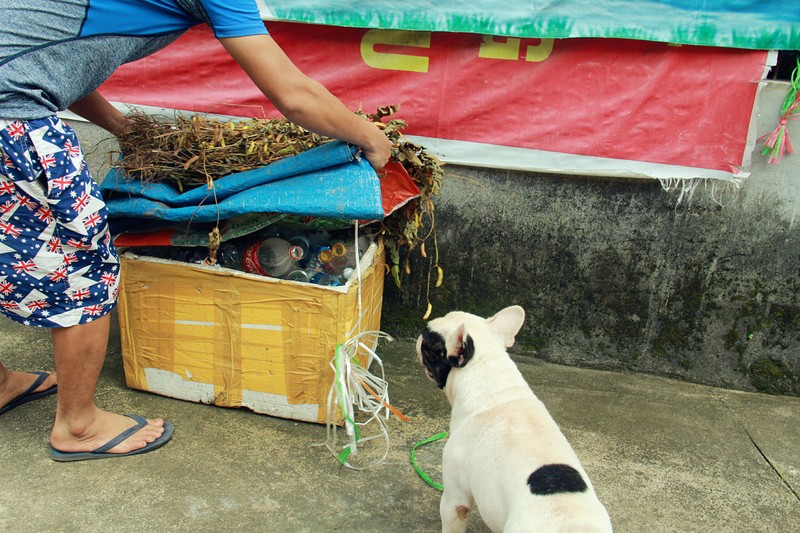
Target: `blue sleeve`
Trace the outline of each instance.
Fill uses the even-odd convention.
[[[216,38],[234,37],[263,34],[268,33],[261,17],[255,0],[201,0],[211,23]]]
[[[181,31],[202,22],[177,6],[173,0],[91,0],[87,5],[85,19],[80,32],[80,36],[105,35],[136,35],[141,36],[165,34],[176,31]]]
[[[255,0],[187,0],[183,3],[191,13],[180,6],[176,0],[91,0],[86,11],[85,20],[80,32],[81,36],[108,34],[113,35],[156,35],[185,30],[197,24],[208,22],[217,38],[244,36],[268,33],[262,20]]]

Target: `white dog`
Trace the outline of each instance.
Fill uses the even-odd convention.
[[[468,514],[474,502],[486,526],[496,532],[611,532],[612,528],[608,513],[597,497],[590,481],[574,451],[543,404],[534,394],[505,350],[513,345],[525,317],[524,309],[513,305],[486,319],[463,312],[454,312],[430,321],[417,342],[417,354],[428,375],[444,392],[452,408],[449,438],[444,448],[442,461],[444,489],[440,505],[443,532],[465,532]]]

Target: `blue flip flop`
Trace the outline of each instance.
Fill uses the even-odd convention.
[[[31,373],[39,376],[29,388],[6,405],[0,409],[0,415],[28,402],[48,396],[57,392],[57,385],[53,385],[47,389],[38,392],[34,392],[50,375],[49,373],[40,371]]]
[[[174,424],[167,422],[164,423],[164,431],[159,438],[142,448],[125,453],[108,453],[107,451],[124,441],[134,433],[147,425],[147,419],[138,415],[133,415],[127,414],[127,416],[138,423],[124,431],[104,445],[90,452],[63,452],[56,449],[51,446],[51,458],[56,461],[66,462],[99,459],[124,457],[146,453],[158,449],[168,442],[172,438],[174,431]]]

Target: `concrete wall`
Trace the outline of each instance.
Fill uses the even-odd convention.
[[[455,308],[488,315],[513,302],[526,308],[528,318],[515,350],[564,364],[652,372],[725,387],[800,394],[800,278],[800,236],[795,225],[800,189],[800,155],[786,156],[779,165],[768,165],[758,150],[753,157],[752,174],[738,191],[714,190],[722,205],[713,201],[711,188],[698,187],[690,203],[677,204],[678,194],[665,192],[658,181],[606,179],[450,167],[441,195],[436,202],[436,225],[441,264],[446,274],[443,286],[430,292],[434,317]],[[405,281],[402,291],[391,285],[386,292],[384,330],[408,336],[422,325],[420,318],[426,309],[426,265],[417,257],[412,263],[413,278]],[[764,92],[760,101],[759,136],[775,127],[786,85],[777,83]],[[791,132],[799,140],[800,130],[794,123]]]
[[[443,286],[429,289],[434,318],[456,308],[488,316],[509,304],[521,304],[529,315],[513,351],[564,364],[662,374],[691,381],[731,388],[800,395],[800,235],[795,225],[800,197],[800,154],[786,156],[779,165],[768,165],[758,149],[753,154],[752,174],[737,191],[699,187],[690,202],[677,203],[678,193],[665,191],[656,180],[595,178],[450,166],[435,207],[439,260],[445,272]],[[414,253],[411,276],[405,276],[400,290],[387,277],[382,330],[401,338],[414,338],[424,325],[429,263]],[[96,178],[104,176],[113,142],[101,142],[96,127],[75,123]],[[774,128],[787,83],[773,83],[760,96],[759,136]],[[800,145],[800,127],[793,122],[789,133]]]

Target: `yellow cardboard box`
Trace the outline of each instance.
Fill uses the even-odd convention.
[[[229,407],[246,407],[256,412],[297,420],[324,423],[327,397],[334,376],[330,364],[336,345],[360,332],[380,329],[385,259],[383,242],[379,241],[370,246],[361,261],[361,291],[355,275],[343,287],[327,287],[257,276],[213,266],[207,266],[122,254],[122,276],[118,312],[120,324],[125,378],[129,387],[180,399]]]

